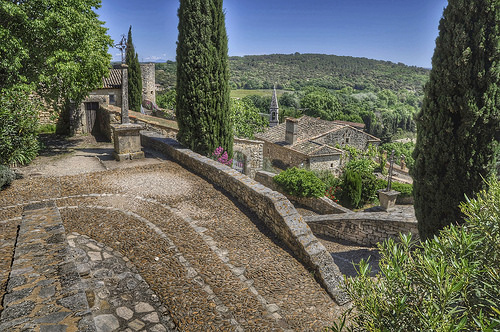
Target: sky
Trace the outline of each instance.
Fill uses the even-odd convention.
[[[403,63],[409,65],[430,68],[440,19],[448,0],[225,0],[223,5],[226,15],[226,28],[228,36],[229,56],[236,56],[270,54],[315,53],[360,57]],[[100,19],[108,29],[108,33],[117,44],[120,40],[122,35],[126,35],[131,24],[134,47],[141,62],[175,60],[178,21],[177,12],[179,0],[102,0],[102,7],[97,10]],[[115,61],[121,60],[120,52],[116,49],[109,49]]]

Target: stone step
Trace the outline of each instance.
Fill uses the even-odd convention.
[[[34,330],[43,332],[72,331],[96,331],[96,327],[86,298],[84,285],[77,271],[75,262],[70,252],[60,214],[54,202],[44,202],[25,206],[16,244],[14,258],[3,304],[4,308],[0,317],[0,331],[15,331]]]

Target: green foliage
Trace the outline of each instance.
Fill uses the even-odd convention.
[[[358,173],[348,169],[344,172],[343,176],[342,189],[342,194],[343,202],[352,207],[357,208],[362,207],[361,197],[362,199],[362,182],[361,175]]]
[[[300,100],[300,107],[304,110],[304,114],[314,117],[319,117],[325,120],[339,120],[339,114],[341,106],[336,97],[324,88],[308,87],[305,92],[304,96]]]
[[[29,97],[31,90],[27,87],[14,87],[16,88],[0,90],[0,165],[26,164],[36,157],[39,149],[39,143],[37,138],[38,120],[38,106],[33,99]]]
[[[413,185],[411,184],[402,183],[398,182],[391,182],[391,189],[395,190],[401,193],[399,197],[409,197],[413,196]],[[376,190],[383,189],[387,188],[388,183],[387,180],[378,179],[376,183]]]
[[[325,190],[325,184],[311,171],[294,167],[282,172],[273,178],[276,183],[288,194],[299,197],[320,197],[324,196]]]
[[[222,0],[181,0],[178,13],[179,19],[179,33],[177,51],[177,79],[176,116],[179,128],[178,139],[182,144],[196,152],[205,155],[211,154],[220,145],[231,157],[233,144],[233,131],[230,111],[229,88],[228,49],[224,15],[222,5]]]
[[[79,102],[92,90],[98,87],[102,82],[102,77],[108,73],[108,68],[111,57],[108,53],[108,47],[112,45],[112,41],[93,9],[100,8],[100,0],[69,0],[65,1],[47,0],[32,0],[28,1],[0,1],[0,89],[9,89],[16,85],[27,82],[33,83],[38,95],[43,98],[57,110],[65,108],[70,101]]]
[[[345,287],[356,308],[347,315],[352,324],[351,330],[365,331],[498,331],[500,327],[500,307],[499,303],[500,291],[500,185],[497,181],[489,183],[491,189],[480,193],[476,199],[469,200],[460,206],[468,222],[461,226],[451,225],[443,230],[435,237],[423,243],[413,242],[410,235],[401,235],[398,243],[391,239],[380,245],[381,259],[379,263],[380,271],[375,278],[371,278],[371,267],[364,261],[360,262],[357,277],[346,278]]]
[[[448,2],[439,26],[440,31],[432,61],[433,66],[429,82],[425,88],[425,96],[422,112],[417,116],[418,132],[417,141],[414,153],[415,165],[413,172],[416,216],[418,220],[419,233],[422,239],[430,238],[448,224],[462,222],[463,217],[458,207],[465,195],[472,197],[483,188],[483,179],[488,179],[494,175],[495,155],[498,148],[498,137],[500,118],[500,2],[496,0],[454,0]]]
[[[394,160],[395,164],[401,165],[401,156],[405,156],[405,163],[408,169],[412,170],[414,166],[415,162],[412,155],[415,147],[415,143],[411,142],[404,143],[398,142],[394,142],[390,143],[385,143],[380,146],[380,149],[386,151],[388,156],[390,156],[393,149],[395,151]]]
[[[343,191],[341,196],[342,202],[355,208],[358,208],[368,203],[370,203],[376,198],[377,180],[373,173],[375,169],[376,165],[370,158],[361,158],[359,159],[351,159],[344,167],[344,173],[342,187]],[[350,175],[353,173],[359,176],[361,183],[361,194],[359,201],[354,201],[351,197],[357,197],[357,188],[346,184],[347,178],[346,172]],[[355,192],[351,193],[350,189],[355,190]]]
[[[132,26],[130,25],[128,33],[126,53],[125,61],[128,67],[128,97],[129,109],[136,112],[140,112],[142,103],[142,77],[141,70],[138,58],[138,55],[135,51],[132,39]]]
[[[174,89],[170,89],[172,90],[164,91],[160,92],[156,94],[156,104],[161,108],[167,109],[171,109],[172,110],[176,108],[176,90]]]
[[[231,117],[233,124],[234,134],[236,137],[253,139],[255,133],[263,132],[269,125],[268,119],[261,116],[256,108],[250,99],[244,98],[245,99],[233,100],[231,102]]]
[[[0,165],[0,190],[1,190],[6,186],[10,185],[15,178],[16,178],[15,174],[11,169],[6,166],[2,165]]]
[[[55,124],[43,124],[38,127],[37,133],[40,134],[52,134],[56,133],[56,129],[57,129]]]

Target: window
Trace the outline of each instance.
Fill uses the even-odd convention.
[[[109,97],[109,104],[111,105],[115,105],[116,103],[115,95],[114,94],[110,94]]]

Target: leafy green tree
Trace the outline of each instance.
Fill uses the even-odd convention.
[[[25,82],[33,83],[36,92],[57,110],[62,110],[72,101],[78,103],[91,91],[101,84],[103,76],[107,74],[111,57],[108,53],[108,47],[112,45],[112,41],[94,9],[100,8],[101,0],[69,0],[65,1],[47,0],[13,1],[7,0],[0,2],[0,89],[8,89]]]
[[[0,94],[0,165],[26,164],[36,157],[39,149],[39,143],[37,139],[38,119],[38,105],[35,103],[34,98],[30,98],[29,94],[31,90],[30,87],[22,86],[17,86],[14,88],[2,90]]]
[[[130,109],[136,112],[140,112],[141,107],[142,103],[142,79],[141,70],[138,58],[138,55],[135,51],[132,39],[132,26],[130,26],[128,33],[126,53],[126,57],[125,61],[128,67],[128,101]]]
[[[339,116],[339,112],[341,108],[340,104],[335,96],[323,88],[313,88],[311,87],[306,90],[304,97],[300,100],[300,104],[303,109],[305,114],[311,116],[315,117],[319,117],[325,120],[335,120]]]
[[[209,155],[220,145],[231,157],[233,144],[233,131],[230,114],[228,54],[227,38],[225,24],[225,16],[223,12],[222,0],[181,0],[178,13],[179,19],[179,31],[177,51],[177,88],[176,115],[179,127],[178,139],[182,144],[203,155]]]
[[[255,133],[262,132],[269,126],[269,122],[267,118],[262,117],[259,113],[257,109],[253,104],[250,99],[244,98],[243,99],[231,101],[231,116],[233,124],[234,134],[236,137],[253,139]]]
[[[500,2],[496,0],[450,0],[439,25],[440,31],[432,61],[433,65],[429,81],[425,88],[425,97],[422,110],[417,119],[418,133],[414,154],[415,164],[413,175],[414,179],[415,208],[420,236],[425,239],[437,234],[438,230],[449,224],[464,221],[458,207],[465,195],[472,197],[483,188],[483,180],[491,177],[493,173],[499,128],[500,106]]]
[[[156,94],[156,102],[159,107],[167,109],[175,109],[176,105],[175,103],[176,101],[176,92],[175,88],[170,90],[159,93]]]

